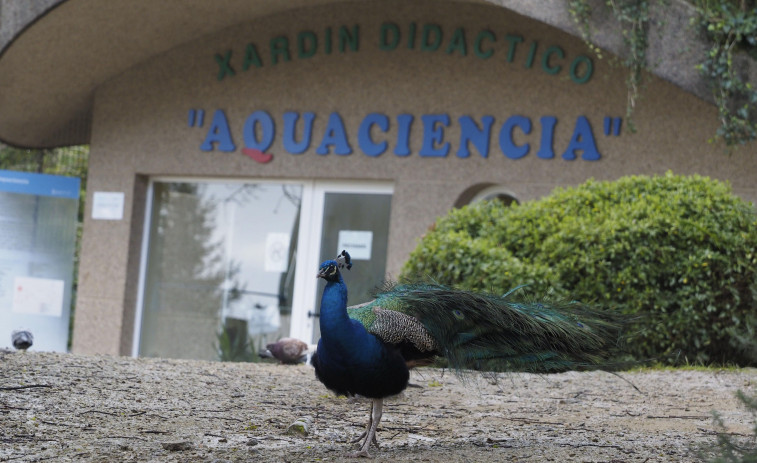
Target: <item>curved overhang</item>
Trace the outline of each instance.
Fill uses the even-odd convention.
[[[0,0],[0,13],[5,13],[0,34],[0,46],[4,46],[0,58],[0,140],[9,145],[31,148],[46,148],[89,143],[95,90],[103,83],[138,64],[188,42],[238,24],[305,7],[369,0],[230,0],[128,0],[48,0],[36,3],[36,10],[18,3]],[[691,56],[695,56],[697,46],[690,41],[691,29],[687,24],[692,10],[684,4],[676,3],[665,12],[666,25],[650,48],[650,60],[668,63],[653,69],[654,73],[706,99],[706,90],[695,72]],[[564,0],[462,0],[467,3],[489,4],[509,9],[577,35]],[[622,41],[616,28],[608,23],[603,29],[600,17],[593,34],[594,40],[602,47],[616,53],[622,53]],[[12,11],[18,24],[6,24],[9,8],[22,11]],[[686,48],[679,44],[688,41]]]

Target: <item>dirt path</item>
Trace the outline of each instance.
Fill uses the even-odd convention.
[[[41,353],[17,353],[0,350],[0,461],[124,461],[215,462],[348,461],[349,440],[363,431],[369,404],[332,396],[315,378],[311,367],[124,358]],[[642,392],[616,376],[601,372],[539,376],[524,374],[498,375],[487,378],[473,375],[467,383],[442,370],[420,369],[410,379],[416,385],[387,403],[379,432],[381,447],[374,462],[586,461],[621,462],[697,461],[696,448],[714,443],[712,411],[717,409],[736,438],[750,444],[752,418],[733,396],[737,390],[757,391],[757,370],[727,371],[648,371],[622,374]],[[288,426],[302,417],[309,427],[308,436],[287,433]]]

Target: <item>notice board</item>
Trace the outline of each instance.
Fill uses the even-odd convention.
[[[73,281],[74,259],[77,231],[77,217],[79,202],[80,179],[52,175],[0,170],[0,347],[11,347],[11,331],[18,329],[29,329],[35,338],[31,350],[54,351],[67,351]]]

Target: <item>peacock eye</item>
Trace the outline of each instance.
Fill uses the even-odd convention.
[[[460,310],[456,309],[454,311],[453,309],[453,314],[458,320],[462,320],[464,319],[464,315]]]

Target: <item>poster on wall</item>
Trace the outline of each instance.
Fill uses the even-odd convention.
[[[35,338],[31,350],[66,352],[68,344],[69,321],[73,281],[74,256],[77,232],[80,180],[75,178],[41,174],[0,170],[0,348],[12,348],[11,333],[16,330],[29,330]]]

